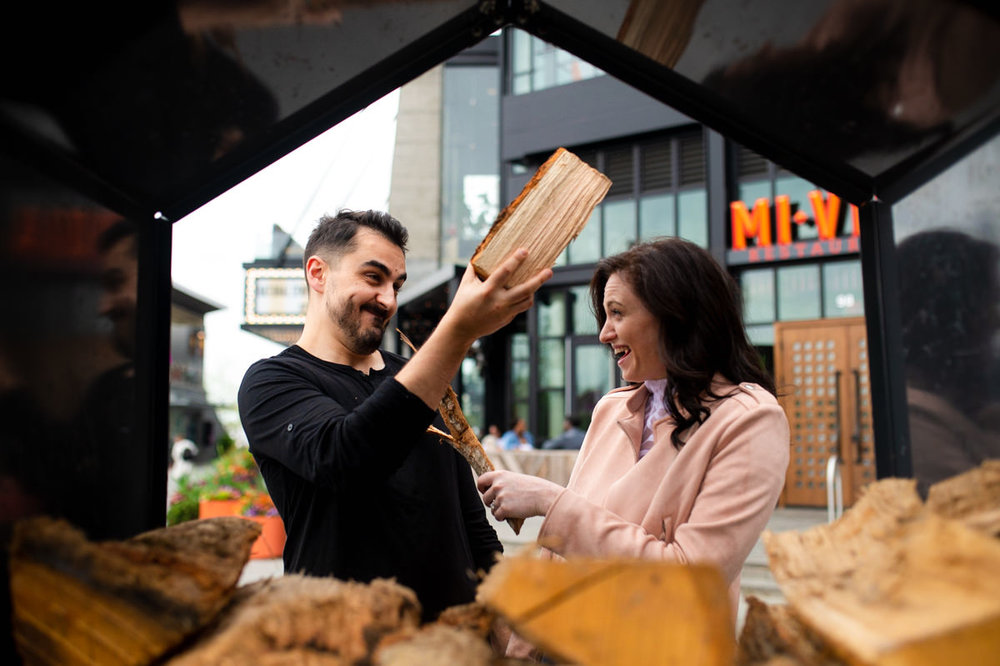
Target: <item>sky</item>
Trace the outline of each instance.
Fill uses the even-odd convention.
[[[244,263],[270,256],[272,229],[276,223],[303,246],[319,216],[344,208],[387,210],[399,91],[395,91],[339,124],[173,224],[172,277],[175,286],[222,307],[205,316],[204,383],[209,399],[232,436],[240,440],[235,413],[236,395],[242,376],[252,362],[279,352],[284,347],[242,329]]]

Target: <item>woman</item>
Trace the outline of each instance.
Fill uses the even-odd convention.
[[[643,244],[599,262],[590,286],[592,302],[601,330],[599,339],[610,346],[628,386],[610,391],[598,404],[567,487],[536,477],[502,471],[485,473],[477,479],[484,501],[498,520],[544,515],[538,538],[554,554],[565,557],[629,557],[718,564],[728,583],[735,621],[742,565],[769,519],[784,484],[789,455],[789,432],[785,414],[775,399],[773,383],[745,335],[737,286],[705,250],[682,239],[665,239]]]

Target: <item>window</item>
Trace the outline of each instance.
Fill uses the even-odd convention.
[[[572,306],[571,312],[572,316],[571,330],[574,335],[599,335],[597,321],[591,307],[589,286],[582,285],[569,289]]]
[[[512,29],[507,31],[509,38],[510,92],[515,95],[525,94],[604,75],[604,72],[583,60],[523,31]]]
[[[831,262],[823,265],[824,309],[824,317],[846,317],[864,315],[864,305],[862,278],[860,261]]]
[[[819,265],[807,265],[805,266],[784,266],[777,269],[778,303],[778,319],[785,321],[790,320],[803,320],[821,318],[821,309],[819,275]]]
[[[634,200],[629,199],[610,202],[603,206],[603,229],[604,233],[603,250],[605,255],[613,255],[626,250],[636,242],[636,209]]]
[[[498,144],[499,110],[499,74],[496,66],[453,66],[444,67],[442,87],[441,221],[440,248],[442,264],[463,262],[471,255],[499,213],[499,148]]]
[[[641,169],[639,193],[638,240],[643,241],[662,236],[679,236],[706,248],[708,244],[708,210],[706,184],[706,160],[703,135],[700,131],[648,141],[638,146]]]
[[[583,230],[557,261],[557,265],[594,263],[602,257],[625,251],[637,242],[665,236],[680,236],[707,248],[708,241],[708,212],[704,142],[700,130],[593,149],[572,149],[580,158],[604,173],[611,179],[612,185],[602,203],[596,207]]]
[[[510,355],[511,363],[510,371],[511,376],[510,384],[512,393],[513,418],[523,418],[530,423],[530,370],[531,366],[529,336],[525,333],[516,333],[510,337],[511,351]]]
[[[772,324],[775,319],[775,295],[774,270],[769,268],[744,271],[740,276],[740,282],[744,307],[744,318],[749,338],[754,345],[767,346],[773,345],[774,337]]]
[[[860,260],[842,261],[829,261],[822,264],[800,265],[745,269],[738,275],[744,306],[744,321],[752,343],[758,345],[773,345],[773,322],[793,320],[861,316],[865,313]]]

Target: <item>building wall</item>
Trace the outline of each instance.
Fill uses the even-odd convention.
[[[818,328],[837,325],[864,314],[857,227],[852,228],[852,211],[842,204],[835,238],[827,242],[818,234],[817,207],[833,210],[829,192],[814,200],[812,184],[746,150],[661,103],[608,76],[595,76],[514,96],[510,90],[513,77],[502,49],[499,60],[504,91],[500,99],[499,171],[501,175],[500,206],[510,203],[533,174],[535,167],[560,145],[584,154],[600,154],[601,165],[611,166],[613,155],[632,149],[632,178],[643,172],[646,146],[665,140],[677,142],[673,169],[683,169],[684,138],[700,132],[704,139],[704,175],[694,186],[706,189],[707,236],[699,240],[725,265],[755,301],[753,311],[760,314],[760,295],[772,300],[769,313],[750,323],[765,364],[774,366],[774,322],[805,320],[801,324]],[[558,371],[559,348],[570,359],[583,349],[582,368],[597,367],[596,332],[570,329],[586,314],[568,311],[586,288],[592,269],[591,259],[575,262],[571,251],[557,267],[555,276],[540,292],[536,307],[484,341],[478,379],[485,390],[476,396],[484,406],[486,423],[507,423],[513,415],[525,416],[539,441],[558,427],[560,408],[580,408],[580,386],[573,388],[575,361],[565,361],[563,387],[545,379]],[[994,242],[996,211],[1000,209],[997,174],[1000,169],[1000,139],[995,139],[894,207],[896,239],[933,226],[959,226]],[[742,201],[749,210],[761,198],[770,200],[770,225],[776,225],[776,200],[787,196],[796,208],[792,243],[784,249],[764,248],[760,238],[749,239],[750,254],[732,248],[730,202]],[[442,185],[439,169],[432,176],[424,166],[415,177],[419,183]],[[552,331],[552,319],[567,313],[565,333]],[[606,223],[602,232],[606,245],[620,228]],[[434,158],[436,148],[427,141],[423,164]],[[617,191],[606,202],[627,200],[629,194]],[[634,189],[636,200],[646,195],[642,183]],[[684,180],[674,180],[677,193],[684,188]],[[808,302],[812,309],[791,307]],[[400,130],[406,121],[401,111]]]
[[[439,265],[439,242],[441,176],[440,160],[441,132],[441,101],[442,67],[435,67],[400,89],[395,146],[391,176],[389,211],[409,229],[410,237],[407,265],[410,283],[415,283],[423,276],[431,274]]]
[[[505,162],[516,161],[526,156],[552,152],[558,147],[588,144],[615,138],[694,123],[691,119],[620,81],[609,76],[602,76],[522,95],[505,95],[502,102],[501,159]]]

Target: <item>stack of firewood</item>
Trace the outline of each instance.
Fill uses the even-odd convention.
[[[871,485],[860,501],[838,521],[801,532],[764,533],[772,570],[788,602],[771,606],[751,597],[744,629],[736,641],[725,582],[715,567],[634,560],[552,560],[523,555],[502,560],[481,584],[478,603],[448,609],[436,622],[420,625],[420,606],[412,591],[386,579],[365,584],[292,575],[236,586],[260,526],[238,518],[214,518],[157,530],[125,541],[94,543],[66,523],[41,517],[17,524],[11,552],[11,583],[15,641],[26,664],[168,664],[175,666],[234,664],[503,664],[495,638],[511,628],[559,664],[791,665],[796,664],[988,664],[1000,658],[1000,460],[934,486],[924,503],[910,480],[888,479]]]
[[[494,656],[487,635],[495,616],[477,604],[449,609],[436,622],[420,626],[420,606],[412,590],[382,579],[365,584],[291,574],[238,587],[237,582],[260,528],[256,523],[233,517],[200,520],[160,529],[123,541],[92,543],[68,523],[43,517],[17,523],[11,550],[11,582],[14,640],[25,664],[67,665],[124,664],[169,664],[173,666],[206,666],[260,664],[404,664],[425,663],[490,664]]]
[[[770,606],[752,598],[740,638],[737,664],[886,664],[1000,664],[1000,524],[1000,461],[995,460],[931,487],[926,502],[921,501],[913,480],[889,479],[870,485],[861,499],[838,521],[802,532],[766,533],[764,540],[772,572],[788,603]]]

